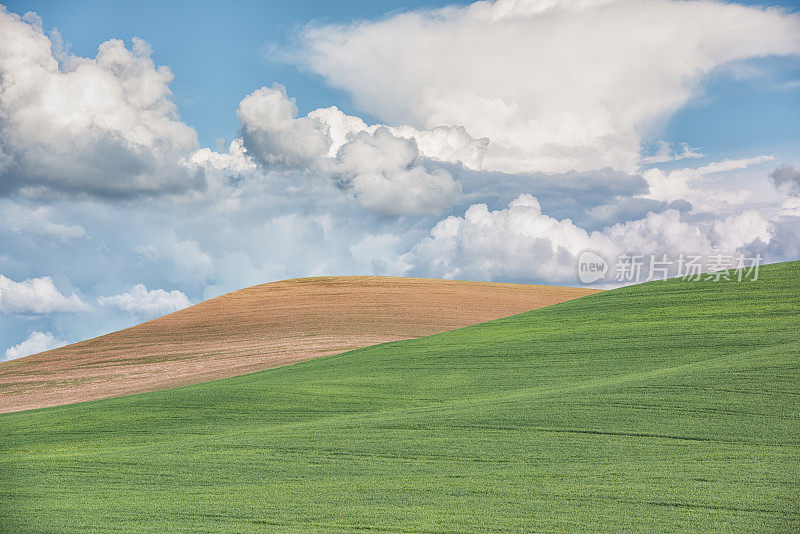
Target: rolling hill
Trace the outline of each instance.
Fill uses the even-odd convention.
[[[655,282],[609,291],[479,325],[427,337],[379,345],[229,379],[120,398],[0,415],[0,529],[12,532],[316,531],[469,532],[664,531],[791,532],[800,528],[800,261],[763,267],[758,282]]]
[[[385,342],[425,336],[523,312],[596,292],[590,289],[389,277],[322,277],[290,280],[260,285],[230,293],[146,323],[80,343],[0,364],[0,413],[85,401],[161,389],[233,376]]]

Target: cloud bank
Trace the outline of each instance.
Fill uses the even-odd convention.
[[[350,93],[359,107],[392,124],[409,124],[418,128],[463,126],[470,135],[491,140],[480,168],[510,172],[587,170],[608,167],[631,172],[637,168],[642,137],[695,96],[702,78],[719,66],[752,57],[800,53],[800,15],[767,9],[711,1],[631,0],[501,0],[402,13],[375,21],[306,27],[299,40],[300,51],[290,53],[290,59],[323,76],[331,84]]]
[[[581,253],[588,250],[596,253],[610,262],[625,254],[678,258],[681,254],[707,256],[715,254],[731,255],[754,243],[768,244],[774,232],[773,225],[756,210],[748,210],[740,214],[710,223],[685,221],[677,210],[669,209],[659,213],[650,212],[642,219],[615,224],[600,231],[589,232],[577,226],[569,219],[558,220],[543,213],[539,201],[531,195],[520,195],[504,209],[489,210],[485,204],[476,204],[469,207],[462,217],[451,216],[439,222],[403,259],[409,272],[448,278],[478,280],[540,280],[559,283],[576,281],[578,260]]]
[[[376,212],[391,215],[437,213],[450,206],[461,191],[460,186],[446,169],[429,170],[423,163],[427,159],[474,163],[485,145],[485,141],[472,139],[462,128],[439,128],[428,131],[419,131],[410,127],[394,128],[382,125],[367,126],[360,118],[346,115],[334,107],[316,110],[303,117],[297,117],[297,108],[293,100],[287,96],[283,87],[277,84],[270,88],[264,87],[247,96],[239,105],[238,113],[241,123],[241,145],[258,163],[267,168],[292,169],[310,172],[336,181],[341,188],[350,193],[366,208]]]

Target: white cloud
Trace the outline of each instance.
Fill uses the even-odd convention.
[[[440,126],[464,126],[469,135],[491,139],[481,167],[490,170],[556,172],[595,169],[609,166],[630,172],[638,167],[641,138],[695,95],[700,80],[715,68],[730,62],[769,54],[800,54],[800,16],[777,10],[708,1],[636,0],[577,1],[573,0],[500,0],[439,9],[400,13],[375,21],[358,22],[348,26],[309,26],[301,35],[299,51],[290,53],[291,58],[325,77],[332,85],[350,92],[359,106],[391,124],[408,124],[424,130]]]
[[[654,254],[659,255],[664,253],[676,258],[681,253],[691,255],[700,255],[712,253],[715,249],[708,235],[708,229],[696,224],[692,224],[681,220],[680,213],[676,210],[667,210],[661,213],[648,213],[643,219],[616,224],[605,229],[603,233],[609,237],[617,246],[617,250],[624,253],[642,255]]]
[[[297,117],[297,108],[293,100],[288,98],[283,87],[275,83],[271,88],[264,87],[251,93],[242,100],[237,111],[242,127],[242,137],[247,148],[257,159],[266,164],[284,164],[290,166],[307,166],[315,163],[329,151],[331,141],[325,126],[315,117]]]
[[[316,109],[307,115],[319,120],[327,127],[331,141],[328,157],[335,157],[340,148],[360,132],[374,133],[379,128],[385,128],[398,138],[414,140],[421,156],[435,160],[450,162],[459,162],[471,169],[480,169],[489,142],[488,138],[476,139],[470,136],[464,127],[456,126],[450,127],[440,126],[425,130],[420,130],[407,125],[393,126],[377,124],[369,126],[359,117],[348,116],[335,107]]]
[[[33,331],[28,338],[17,345],[9,348],[5,352],[5,361],[27,356],[41,352],[61,347],[67,345],[67,342],[59,339],[49,332]]]
[[[416,142],[422,155],[437,160],[462,163],[469,169],[481,169],[489,142],[488,138],[476,139],[469,135],[463,126],[439,126],[424,130],[419,130],[410,126],[389,127],[393,134],[401,138],[412,139]]]
[[[652,164],[667,163],[687,159],[703,158],[703,154],[692,148],[686,143],[679,143],[679,150],[676,150],[670,143],[663,141],[659,141],[657,151],[653,155],[641,158],[641,162],[645,164]]]
[[[518,279],[562,280],[571,278],[571,274],[575,269],[577,256],[585,249],[608,251],[613,247],[608,238],[597,232],[589,233],[573,224],[569,219],[557,220],[543,214],[539,202],[532,195],[521,195],[502,210],[489,211],[485,204],[476,204],[469,207],[463,217],[451,216],[439,222],[425,239],[403,258],[409,271],[447,278],[462,278],[479,280]]]
[[[684,221],[677,210],[670,209],[660,213],[648,213],[644,218],[610,226],[600,231],[588,232],[568,219],[558,220],[544,214],[537,199],[530,195],[521,195],[505,209],[490,211],[484,203],[470,206],[462,217],[451,216],[439,222],[424,239],[402,258],[406,273],[424,273],[428,276],[482,280],[521,280],[559,282],[577,282],[577,259],[584,250],[593,251],[612,263],[622,254],[642,255],[646,264],[652,254],[659,258],[665,254],[674,261],[682,254],[705,256],[720,254],[732,255],[744,247],[755,243],[768,244],[773,236],[773,225],[756,210],[747,210],[725,219],[702,222]]]
[[[697,170],[699,174],[706,174],[726,172],[734,170],[744,169],[750,166],[774,160],[774,157],[769,155],[764,155],[755,157],[742,159],[728,159],[718,162],[713,162],[699,168]]]
[[[791,216],[800,217],[800,197],[796,196],[786,198],[781,205],[779,211],[779,215],[786,216]]]
[[[337,173],[349,181],[357,198],[366,208],[377,212],[396,215],[407,214],[438,213],[450,206],[461,191],[461,187],[446,170],[437,169],[430,172],[420,164],[417,146],[414,141],[395,137],[387,128],[379,128],[373,133],[361,132],[339,149]]]
[[[253,160],[247,153],[245,149],[241,138],[236,138],[230,144],[227,153],[213,151],[209,148],[204,148],[193,153],[189,158],[189,163],[199,166],[213,169],[231,174],[236,174],[253,170],[257,168],[257,164]]]
[[[119,40],[110,40],[101,44],[94,59],[63,55],[43,32],[40,21],[33,17],[21,18],[0,7],[0,126],[0,185],[6,190],[22,189],[30,194],[45,188],[72,193],[81,192],[106,196],[121,196],[183,191],[204,186],[203,175],[181,164],[181,159],[197,148],[195,131],[179,120],[168,85],[172,80],[170,69],[154,66],[147,44],[136,38],[131,51]]]
[[[45,314],[63,312],[74,312],[87,311],[88,307],[77,294],[73,294],[68,297],[59,292],[50,276],[28,279],[21,282],[16,282],[0,274],[0,312],[6,314],[14,313],[25,314]]]
[[[378,213],[394,215],[437,213],[450,206],[462,189],[447,170],[437,169],[430,171],[422,164],[424,156],[417,139],[435,156],[441,158],[479,159],[482,141],[473,139],[461,128],[442,128],[424,132],[409,128],[396,129],[379,125],[368,126],[359,118],[345,115],[336,108],[317,109],[305,117],[297,117],[297,108],[293,100],[288,98],[283,87],[277,84],[270,88],[262,88],[249,95],[240,103],[238,114],[241,121],[242,147],[264,166],[307,171],[336,180],[348,189],[363,206]],[[192,159],[200,164],[220,165],[224,156],[197,153]],[[397,135],[401,130],[406,137]]]
[[[166,291],[161,289],[149,290],[142,284],[137,284],[128,292],[116,295],[98,298],[98,303],[104,307],[114,307],[130,314],[147,316],[149,317],[165,315],[192,305],[184,293],[178,290]]]
[[[50,219],[52,208],[45,206],[32,207],[5,201],[0,208],[0,218],[15,234],[38,235],[50,237],[64,242],[79,238],[86,237],[86,230],[81,225],[55,222]]]
[[[740,213],[715,222],[713,226],[713,231],[720,250],[735,251],[756,241],[766,244],[770,242],[775,232],[773,223],[767,220],[759,210],[753,209],[748,209]]]
[[[734,171],[739,171],[774,160],[773,156],[763,155],[750,158],[713,162],[697,168],[684,168],[668,171],[657,168],[648,169],[642,176],[648,183],[649,191],[644,197],[667,202],[682,200],[690,202],[697,211],[707,211],[718,213],[724,210],[724,205],[741,205],[748,202],[752,202],[758,188],[753,186],[751,179],[746,179],[748,183],[742,184],[735,180]]]

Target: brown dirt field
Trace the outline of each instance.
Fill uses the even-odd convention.
[[[325,277],[288,280],[250,287],[221,296],[146,323],[86,341],[0,364],[0,413],[66,404],[163,389],[239,375],[385,342],[415,338],[471,325],[562,302],[596,292],[592,289],[387,277]]]

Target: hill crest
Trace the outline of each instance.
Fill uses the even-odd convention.
[[[222,295],[168,315],[129,328],[53,350],[0,364],[0,412],[9,412],[152,391],[234,376],[386,342],[415,338],[451,330],[539,308],[597,292],[591,289],[499,283],[370,276],[328,276],[293,279],[257,285]]]

